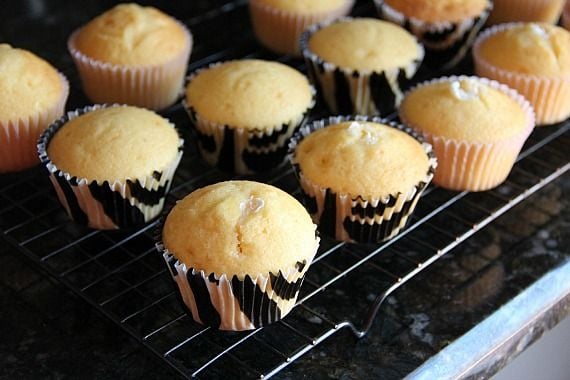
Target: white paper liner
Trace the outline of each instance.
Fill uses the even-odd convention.
[[[426,50],[426,57],[425,61],[435,68],[442,70],[447,70],[454,67],[462,60],[466,53],[472,45],[479,30],[483,27],[492,8],[492,2],[488,0],[488,4],[484,9],[481,14],[476,16],[467,18],[457,22],[444,21],[438,22],[429,22],[406,16],[386,3],[382,0],[373,0],[381,17],[389,21],[404,27],[412,33],[420,42]],[[426,35],[439,34],[448,33],[445,39],[438,40],[436,41],[425,37]],[[447,51],[453,49],[457,49],[443,60],[435,55],[439,52]],[[461,42],[465,37],[465,40],[461,46],[454,46]]]
[[[345,0],[341,6],[324,12],[306,13],[297,13],[285,11],[272,7],[259,0],[250,0],[249,3],[250,14],[254,32],[259,41],[268,48],[278,53],[300,56],[300,52],[299,39],[302,33],[308,26],[318,22],[329,21],[349,14],[354,4],[354,0]]]
[[[488,24],[492,25],[504,23],[521,21],[528,22],[538,22],[557,23],[564,4],[565,0],[493,0],[494,5],[488,20]]]
[[[207,273],[202,270],[198,271],[181,262],[163,246],[162,241],[156,244],[158,251],[162,254],[183,301],[196,322],[214,327],[220,330],[239,331],[255,329],[277,321],[285,317],[295,306],[298,294],[305,275],[311,263],[307,261],[300,270],[296,267],[288,268],[279,272],[280,282],[275,285],[282,288],[283,280],[290,284],[285,289],[290,297],[283,298],[278,294],[280,289],[273,287],[270,273],[261,273],[249,275],[242,278],[228,274],[221,274]],[[237,280],[244,287],[258,287],[253,293],[252,299],[245,300],[246,294],[235,294],[234,285]],[[208,315],[198,300],[208,297],[208,307],[213,307],[215,317],[208,320],[203,320],[200,315]],[[202,294],[195,294],[189,278],[201,284]],[[317,236],[312,257],[316,254],[319,244],[319,239]],[[239,300],[251,307],[249,310],[243,310]],[[268,306],[269,301],[274,302],[273,307]],[[260,296],[264,296],[266,300],[259,301]]]
[[[226,169],[236,174],[253,174],[261,171],[253,168],[244,161],[243,156],[244,152],[255,153],[259,154],[259,160],[265,160],[263,154],[274,153],[278,155],[276,168],[286,161],[287,145],[293,133],[305,124],[308,115],[315,105],[316,90],[310,85],[311,101],[303,113],[285,123],[270,126],[262,130],[257,128],[250,129],[220,124],[209,120],[201,116],[185,99],[183,104],[197,133],[207,136],[212,137],[215,143],[215,151],[206,150],[199,141],[198,146],[202,157],[209,165],[216,166]],[[276,141],[264,146],[257,146],[250,143],[251,139],[255,137],[259,138],[268,137],[281,132],[283,128],[287,128],[286,133],[281,133]],[[229,158],[221,155],[226,134],[233,134],[233,157]],[[220,65],[226,62],[216,62],[194,72],[187,78],[188,84],[201,72]],[[283,153],[277,153],[280,149]]]
[[[400,113],[400,118],[404,124],[409,126],[423,135],[426,140],[431,143],[438,160],[438,164],[433,181],[439,186],[453,190],[484,191],[495,187],[504,181],[510,172],[524,143],[534,128],[535,118],[533,110],[529,102],[521,95],[507,86],[496,81],[472,76],[452,76],[434,79],[421,83],[409,90],[407,94],[419,88],[441,82],[449,82],[457,80],[474,79],[507,95],[518,103],[527,116],[527,125],[517,135],[490,143],[471,142],[448,138],[423,131],[420,127],[410,122],[404,114]]]
[[[76,48],[75,41],[81,29],[74,31],[68,41],[68,49],[78,69],[84,91],[88,98],[95,103],[111,103],[128,104],[155,110],[161,110],[173,104],[182,94],[185,74],[193,43],[193,36],[183,23],[177,22],[185,32],[187,39],[186,47],[174,58],[160,65],[152,65],[132,66],[113,64],[88,57]]]
[[[497,33],[513,28],[520,27],[524,23],[508,23],[494,26],[485,30],[476,40],[473,50],[476,75],[482,76],[499,81],[514,89],[526,98],[532,106],[536,115],[536,123],[539,125],[550,124],[562,121],[566,119],[570,116],[570,76],[550,77],[545,76],[521,74],[513,71],[509,71],[492,65],[483,58],[480,52],[482,43],[488,38]]]
[[[304,198],[315,199],[317,208],[312,215],[313,220],[319,227],[319,231],[325,235],[330,235],[336,239],[349,242],[374,243],[388,240],[397,235],[405,225],[408,218],[412,213],[421,195],[433,177],[433,173],[438,164],[436,158],[433,154],[431,145],[423,141],[422,137],[411,129],[399,124],[377,117],[356,116],[356,117],[337,116],[313,122],[312,124],[304,127],[293,137],[289,146],[289,158],[299,182]],[[295,155],[296,146],[307,136],[318,129],[347,121],[369,121],[388,125],[406,133],[415,139],[421,144],[429,159],[429,168],[426,176],[406,193],[392,194],[386,198],[376,197],[369,197],[358,194],[334,193],[331,189],[322,187],[313,182],[304,175]],[[322,219],[327,207],[326,196],[334,196],[335,208],[334,221]],[[355,223],[356,228],[348,230],[344,224],[348,220]],[[328,231],[322,228],[325,223],[333,225],[334,231]],[[353,212],[354,207],[360,207],[364,216]]]
[[[34,114],[25,119],[0,121],[0,173],[19,171],[34,166],[39,163],[36,146],[38,138],[51,122],[59,117],[63,114],[69,91],[69,83],[63,74],[58,73],[62,84],[62,91],[60,97],[57,102],[43,112]]]
[[[162,175],[157,179],[152,173],[143,178],[134,178],[129,181],[136,182],[145,190],[156,191],[164,187],[164,196],[155,204],[147,204],[132,194],[132,185],[127,181],[117,180],[111,183],[106,181],[89,180],[85,178],[79,178],[58,169],[48,156],[47,149],[50,140],[65,123],[85,113],[108,107],[115,107],[120,105],[94,105],[70,112],[60,119],[55,121],[41,136],[37,147],[40,160],[47,169],[58,198],[65,209],[70,218],[91,228],[104,230],[108,229],[129,228],[149,221],[159,215],[164,205],[165,197],[169,190],[174,174],[182,156],[183,139],[179,139],[178,153],[173,161],[167,167],[155,169]],[[103,192],[111,190],[110,198],[98,199],[94,196],[91,186]],[[131,217],[129,211],[133,212],[137,215],[142,212],[142,221]],[[106,209],[102,202],[114,204],[112,210]],[[116,200],[119,195],[121,199],[127,201],[129,205],[123,205]],[[85,220],[79,220],[78,216]]]
[[[399,81],[400,72],[403,71],[406,80],[411,80],[419,67],[424,57],[424,48],[418,42],[418,58],[410,62],[408,66],[373,72],[366,72],[344,67],[340,67],[330,62],[326,62],[316,54],[310,50],[308,42],[312,34],[324,27],[336,22],[349,22],[354,19],[346,16],[336,20],[312,25],[302,34],[300,41],[302,52],[308,67],[310,78],[320,90],[324,100],[332,114],[374,115],[387,116],[395,110],[401,101],[405,89],[401,88]],[[385,76],[388,82],[389,90],[395,98],[393,104],[389,109],[381,110],[375,102],[371,90],[371,79],[374,75]],[[348,85],[349,94],[339,94],[349,98],[351,105],[350,109],[342,109],[337,99],[339,95],[337,79],[334,77],[339,71]]]

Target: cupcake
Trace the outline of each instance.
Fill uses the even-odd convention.
[[[520,21],[521,22],[542,22],[554,24],[558,21],[562,10],[564,6],[565,0],[493,0],[493,8],[488,20],[488,24],[497,24]]]
[[[280,165],[286,157],[288,141],[294,131],[304,124],[308,115],[314,104],[314,91],[306,77],[293,68],[280,63],[258,60],[235,60],[211,65],[192,74],[189,79],[186,91],[185,105],[198,139],[199,149],[205,161],[226,171],[241,174],[247,174],[266,171]]]
[[[184,78],[192,45],[192,36],[184,25],[153,7],[143,7],[136,4],[120,4],[100,15],[73,33],[68,41],[68,48],[78,69],[85,93],[93,103],[117,103],[128,104],[156,110],[164,109],[175,102],[182,92]]]
[[[322,95],[332,114],[388,115],[393,112],[401,100],[404,91],[423,59],[424,50],[411,34],[397,25],[373,19],[363,18],[358,19],[344,18],[331,23],[310,26],[301,39],[302,52],[307,63],[307,69],[317,89]]]
[[[303,30],[312,24],[332,20],[349,14],[355,0],[313,0],[309,1],[291,0],[249,0],[249,8],[254,32],[258,40],[269,49],[282,54],[300,55],[299,39]]]
[[[491,78],[503,83],[516,90],[529,100],[535,111],[537,124],[547,124],[559,122],[566,119],[570,116],[570,33],[562,28],[548,24],[526,23],[514,23],[495,26],[487,30],[478,37],[474,47],[475,70],[477,75]]]
[[[492,7],[492,0],[440,0],[436,1],[430,0],[374,0],[376,7],[381,18],[395,23],[404,27],[417,37],[426,49],[425,64],[433,69],[444,70],[452,68],[460,61],[471,46],[478,32],[485,23]]]
[[[97,229],[112,229],[133,227],[149,221],[160,213],[173,176],[182,154],[183,141],[179,137],[173,125],[165,119],[151,111],[130,106],[91,106],[68,114],[55,122],[41,135],[38,145],[40,160],[47,169],[58,197],[70,217],[77,223]]]
[[[568,30],[570,30],[570,1],[567,1],[563,11],[562,18],[562,25]]]
[[[177,203],[165,219],[160,241],[156,246],[163,255],[183,301],[195,321],[222,330],[247,330],[261,327],[281,319],[293,308],[306,272],[317,250],[319,241],[315,234],[315,228],[307,212],[300,203],[287,193],[273,186],[249,181],[227,181],[208,186],[195,191]]]
[[[0,110],[0,173],[19,171],[36,165],[38,161],[36,146],[37,140],[42,131],[55,119],[63,114],[69,90],[68,83],[64,76],[60,73],[47,62],[28,51],[12,47],[7,44],[0,44]]]
[[[492,188],[503,182],[509,173],[524,143],[534,127],[534,115],[530,104],[517,92],[497,82],[483,78],[459,76],[442,78],[420,84],[409,91],[402,102],[399,112],[401,121],[424,135],[426,140],[431,143],[438,160],[438,165],[434,179],[434,183],[448,189],[455,190],[481,191]]]
[[[333,117],[315,122],[301,129],[294,137],[290,145],[290,158],[301,187],[305,204],[322,234],[340,240],[352,242],[373,243],[384,241],[393,237],[403,228],[409,216],[413,211],[421,194],[432,178],[436,163],[429,144],[423,143],[421,138],[409,129],[395,123],[387,123],[381,118],[368,118],[359,116],[353,119],[349,117]]]

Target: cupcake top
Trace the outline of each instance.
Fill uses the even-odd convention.
[[[188,267],[208,273],[244,276],[270,272],[274,274],[310,263],[316,251],[318,240],[315,236],[316,228],[304,207],[292,196],[273,186],[251,181],[227,181],[208,186],[193,192],[177,203],[166,218],[162,235],[165,248]]]
[[[372,197],[384,199],[391,195],[406,194],[427,177],[430,166],[429,157],[421,144],[407,133],[380,123],[355,121],[348,121],[319,129],[305,137],[298,145],[294,154],[303,176],[320,187],[329,188],[337,193],[349,194],[354,197],[359,195],[368,198]]]
[[[338,21],[323,27],[310,36],[308,43],[309,50],[325,61],[346,69],[352,69],[364,72],[379,72],[390,69],[406,67],[415,60],[423,57],[423,49],[412,35],[399,26],[391,23],[369,18],[360,18],[358,19],[347,19]]]
[[[153,7],[145,7],[131,3],[129,4],[120,4],[98,16],[81,28],[75,38],[75,47],[83,54],[93,59],[114,64],[131,66],[146,65],[159,65],[174,59],[183,50],[187,48],[189,36],[183,27],[174,19]]]
[[[400,114],[403,121],[407,124],[426,133],[451,139],[473,142],[487,143],[505,139],[518,135],[527,128],[529,123],[528,112],[513,97],[498,89],[500,85],[496,82],[483,81],[475,77],[462,77],[448,80],[444,79],[420,85],[409,92],[404,98],[400,108]],[[488,83],[495,83],[495,87]]]
[[[56,69],[47,62],[30,52],[22,49],[14,48],[7,44],[0,44],[0,121],[16,121],[20,119],[26,119],[30,116],[43,112],[54,106],[60,99],[64,90],[64,84]]]
[[[283,11],[297,13],[305,13],[324,12],[341,7],[350,0],[313,0],[309,1],[303,0],[257,0],[258,4],[263,4]]]
[[[113,106],[92,111],[77,117],[64,124],[53,136],[47,147],[48,156],[57,168],[75,177],[99,181],[107,180],[111,182],[119,180],[144,178],[168,167],[178,154],[179,137],[172,124],[152,111],[130,106]]]
[[[296,70],[281,63],[258,60],[237,60],[227,62],[199,71],[190,79],[186,92],[186,102],[201,117],[211,122],[237,128],[265,130],[291,122],[307,111],[313,104],[312,89],[306,77]]]
[[[383,0],[387,5],[403,14],[409,18],[414,18],[423,21],[434,23],[447,21],[456,22],[480,15],[488,5],[488,0],[394,0]]]
[[[477,50],[479,57],[488,63],[501,69],[528,75],[551,76],[570,76],[570,33],[562,28],[553,25],[542,23],[519,23],[517,24],[510,24],[485,38],[480,43]]]

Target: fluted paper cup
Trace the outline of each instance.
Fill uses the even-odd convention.
[[[100,105],[95,105],[71,112],[54,122],[40,137],[37,147],[40,160],[47,170],[59,200],[71,219],[81,225],[96,229],[114,229],[135,227],[144,224],[159,215],[163,207],[166,196],[170,188],[174,174],[182,156],[183,140],[179,139],[178,153],[173,161],[163,168],[158,168],[146,177],[129,179],[123,181],[117,180],[113,182],[90,180],[72,175],[59,169],[50,159],[47,150],[51,138],[69,121],[85,113],[105,107]]]

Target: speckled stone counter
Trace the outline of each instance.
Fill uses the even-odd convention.
[[[492,375],[570,312],[570,174],[566,173],[460,244],[389,297],[376,318],[368,335],[357,340],[349,329],[340,329],[274,376],[279,379],[381,379],[485,378]],[[83,300],[77,297],[58,281],[49,277],[9,242],[1,227],[9,214],[5,204],[0,204],[0,379],[178,379],[180,375]],[[65,41],[71,30],[102,10],[111,7],[114,1],[61,1],[26,0],[5,2],[2,15],[6,18],[0,25],[0,39],[37,52],[69,73],[73,94],[67,109],[88,103],[78,88],[79,82],[65,49]],[[313,309],[332,318],[337,317],[360,324],[379,290],[374,286],[378,272],[364,266],[358,268],[348,277],[339,279],[310,305]],[[252,55],[257,46],[249,30],[244,1],[217,0],[169,4],[167,10],[181,19],[216,7],[228,9],[236,5],[240,18],[222,21],[242,23],[244,34],[235,42],[241,50],[224,50],[225,57]],[[211,38],[207,47],[198,44],[192,58],[197,65],[207,56],[212,57],[226,42]],[[372,2],[358,1],[358,15],[372,15]],[[310,324],[319,327],[325,323],[320,317],[298,313]],[[0,186],[4,186],[18,175],[0,175]],[[569,145],[570,137],[567,131],[558,143]],[[224,378],[246,377],[243,373],[230,372]],[[42,175],[39,169],[33,169],[27,176]],[[208,15],[212,20],[220,15],[211,11]],[[181,108],[174,111],[177,116],[185,116]],[[47,191],[47,177],[41,185]],[[264,52],[265,57],[279,58]],[[565,162],[570,161],[566,150]]]

